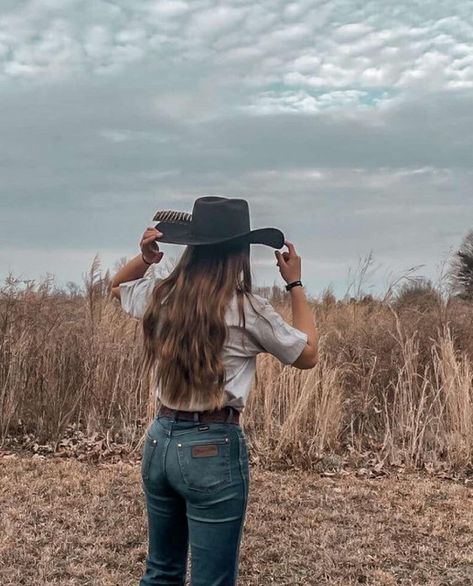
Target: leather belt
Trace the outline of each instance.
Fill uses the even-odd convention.
[[[184,420],[195,421],[203,423],[218,422],[226,422],[239,423],[240,414],[238,410],[229,406],[211,411],[207,410],[201,411],[189,411],[172,409],[161,404],[156,415],[161,416],[175,417],[178,420]],[[231,415],[231,410],[234,413]]]

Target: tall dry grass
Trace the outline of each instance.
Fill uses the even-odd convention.
[[[383,300],[359,296],[355,299],[338,301],[329,293],[313,303],[321,338],[321,361],[316,368],[307,372],[284,366],[270,355],[259,355],[257,379],[242,420],[255,456],[263,462],[286,461],[302,467],[339,467],[346,463],[372,462],[417,467],[439,467],[461,470],[471,469],[473,457],[473,402],[472,379],[473,339],[473,305],[455,298],[446,298],[430,286],[413,286]],[[107,297],[109,275],[101,276],[98,261],[94,261],[82,292],[71,285],[68,290],[56,289],[51,281],[27,285],[9,277],[0,289],[0,442],[8,435],[26,431],[36,434],[40,442],[59,440],[70,423],[81,424],[88,435],[97,432],[117,434],[129,447],[137,446],[154,408],[141,372],[141,324],[123,313],[118,302]],[[264,290],[286,319],[291,320],[287,294],[280,289]]]

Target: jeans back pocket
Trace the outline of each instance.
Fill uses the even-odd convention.
[[[226,435],[225,437],[186,441],[178,441],[177,446],[178,460],[183,480],[187,487],[194,490],[204,492],[213,492],[221,489],[232,483],[230,455],[230,438]]]

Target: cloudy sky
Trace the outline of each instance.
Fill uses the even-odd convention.
[[[473,225],[473,13],[469,0],[365,0],[233,1],[199,0],[0,0],[0,278],[11,272],[24,279],[53,273],[59,283],[80,280],[98,252],[104,268],[112,268],[121,257],[132,258],[138,251],[139,238],[157,209],[191,210],[195,197],[212,194],[249,199],[254,227],[277,226],[294,242],[303,259],[303,278],[314,295],[328,286],[343,295],[360,260],[372,250],[377,267],[369,279],[374,292],[383,290],[387,282],[415,265],[418,273],[435,279],[444,261]],[[271,248],[253,246],[256,284],[280,282]],[[182,248],[164,244],[167,256],[177,256]]]

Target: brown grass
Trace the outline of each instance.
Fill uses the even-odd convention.
[[[313,305],[321,336],[321,362],[314,370],[300,371],[282,365],[270,355],[258,356],[258,377],[242,421],[256,459],[267,466],[280,462],[305,469],[338,470],[349,465],[404,466],[471,474],[473,457],[473,401],[472,378],[473,341],[473,304],[453,298],[448,299],[430,287],[416,287],[382,300],[369,297],[338,301],[328,293]],[[11,277],[0,290],[0,442],[8,436],[29,433],[40,443],[59,441],[71,423],[80,425],[87,436],[99,431],[131,448],[137,448],[154,406],[141,376],[141,323],[125,315],[116,300],[107,299],[108,275],[102,276],[96,261],[87,279],[85,294],[71,286],[69,291],[55,289],[50,281],[25,286]],[[275,288],[271,298],[286,319],[291,320],[287,294]]]
[[[266,586],[270,584],[290,586],[352,586],[362,584],[370,586],[471,586],[473,582],[473,489],[457,483],[408,474],[376,479],[362,479],[353,474],[325,478],[308,471],[268,471],[252,465],[250,472],[250,495],[241,550],[239,584],[246,586]],[[0,458],[0,581],[3,586],[136,586],[143,571],[147,544],[147,527],[138,463],[122,461],[116,464],[90,465],[73,459],[9,457]]]

